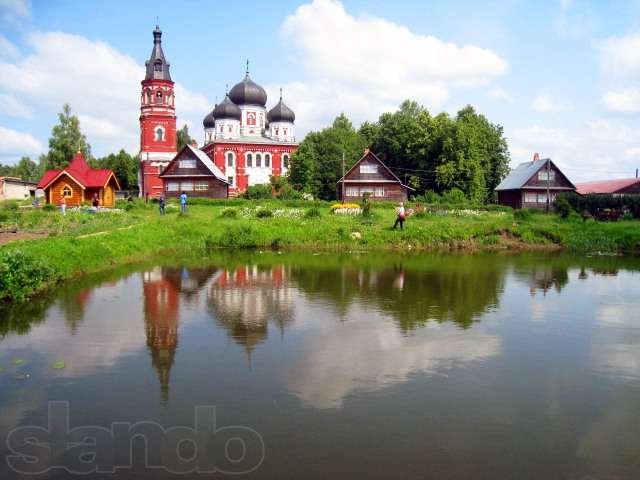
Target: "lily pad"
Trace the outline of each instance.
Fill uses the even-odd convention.
[[[52,366],[53,369],[64,369],[66,366],[65,362],[62,360],[55,362]]]
[[[26,373],[27,374],[17,374],[13,377],[17,380],[26,380],[30,378],[30,374]]]
[[[13,364],[17,366],[22,365],[26,362],[22,359],[17,358],[19,359],[13,359]]]

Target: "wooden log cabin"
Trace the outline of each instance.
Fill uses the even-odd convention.
[[[91,204],[97,195],[100,207],[115,207],[115,191],[121,189],[113,170],[105,169],[92,169],[87,163],[81,152],[77,152],[67,168],[60,170],[47,170],[36,187],[44,191],[46,203],[60,205],[64,197],[67,206],[79,206],[84,203]]]
[[[577,189],[551,159],[541,159],[536,152],[532,161],[522,163],[509,173],[505,179],[495,189],[498,195],[498,203],[518,209],[523,208],[537,208],[544,209],[555,202],[556,194],[563,192],[572,192]]]
[[[208,156],[196,146],[185,145],[158,177],[163,181],[164,198],[177,197],[184,191],[188,196],[212,198],[227,198],[230,182]]]
[[[376,155],[367,148],[362,156],[345,174],[337,183],[337,196],[339,200],[348,201],[357,201],[362,198],[364,194],[368,193],[371,200],[403,201],[407,201],[409,191],[414,189],[403,184],[400,180]]]

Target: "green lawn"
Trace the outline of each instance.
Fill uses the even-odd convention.
[[[451,211],[421,214],[407,219],[404,232],[391,230],[395,215],[393,205],[375,205],[371,217],[334,215],[330,212],[329,203],[230,200],[217,202],[196,202],[183,217],[176,206],[170,204],[166,216],[160,216],[155,206],[135,203],[130,210],[111,213],[68,212],[64,217],[57,211],[0,209],[0,228],[16,227],[21,231],[47,232],[49,236],[42,239],[13,242],[0,247],[0,299],[22,298],[64,279],[162,255],[202,257],[219,248],[247,248],[304,251],[351,251],[364,250],[413,252],[424,250],[489,250],[564,249],[576,251],[640,252],[640,221],[605,223],[572,218],[563,220],[554,215],[535,214],[517,221],[511,211]]]

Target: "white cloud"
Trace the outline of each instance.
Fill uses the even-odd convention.
[[[285,92],[290,104],[308,128],[316,128],[325,124],[340,112],[345,111],[356,121],[375,118],[383,111],[397,107],[402,100],[409,98],[419,101],[431,108],[441,108],[449,97],[451,88],[469,88],[487,84],[489,80],[507,72],[507,62],[493,51],[472,45],[457,45],[432,36],[417,34],[405,27],[381,18],[365,15],[356,17],[347,12],[340,2],[333,0],[315,0],[311,3],[301,6],[291,15],[287,17],[282,27],[283,36],[297,50],[307,79],[286,86]]]
[[[15,130],[0,126],[0,155],[5,156],[19,156],[22,154],[38,154],[44,151],[42,143],[31,135],[27,133],[20,132]]]
[[[489,90],[488,96],[495,100],[505,101],[512,104],[515,100],[513,96],[509,92],[502,88],[498,87]]]
[[[565,172],[570,179],[575,182],[597,179],[632,177],[637,167],[637,156],[631,155],[634,151],[638,152],[638,138],[640,138],[640,128],[631,127],[625,123],[601,119],[587,122],[570,131],[560,128],[552,128],[535,125],[514,130],[512,134],[508,134],[511,154],[514,165],[531,159],[534,152],[539,152],[543,156],[552,158]]]
[[[31,109],[26,105],[12,95],[6,94],[0,94],[0,113],[9,116],[28,119],[33,117]]]
[[[640,49],[640,33],[635,33],[622,36],[608,38],[596,43],[596,47],[600,54],[601,66],[604,72],[613,76],[624,74],[636,74],[640,73],[640,56],[637,54]]]
[[[81,121],[81,127],[87,135],[96,155],[103,155],[124,147],[132,153],[138,150],[140,80],[144,79],[144,68],[132,58],[101,41],[92,41],[82,36],[59,32],[42,32],[31,35],[28,41],[34,52],[16,62],[0,61],[0,88],[18,93],[41,109],[43,105],[57,112],[64,103],[69,103]],[[212,105],[205,96],[188,91],[183,85],[175,84],[176,94],[178,125],[195,120],[198,124]]]
[[[0,33],[0,58],[5,58],[14,59],[19,57],[20,53],[19,48],[9,41],[5,36]]]
[[[627,89],[615,91],[607,91],[603,96],[602,101],[606,109],[611,112],[620,113],[640,113],[640,88],[632,87]]]
[[[571,106],[569,104],[565,104],[555,101],[550,95],[542,93],[535,97],[532,103],[532,108],[537,111],[546,113],[553,112],[560,112],[564,111],[571,110]]]

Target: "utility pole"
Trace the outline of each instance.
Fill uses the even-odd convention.
[[[345,171],[345,154],[343,150],[342,159],[342,202],[344,205],[345,201],[345,177],[344,179]]]
[[[547,199],[546,206],[546,213],[548,214],[550,210],[550,158],[547,158],[547,194],[546,201]]]

